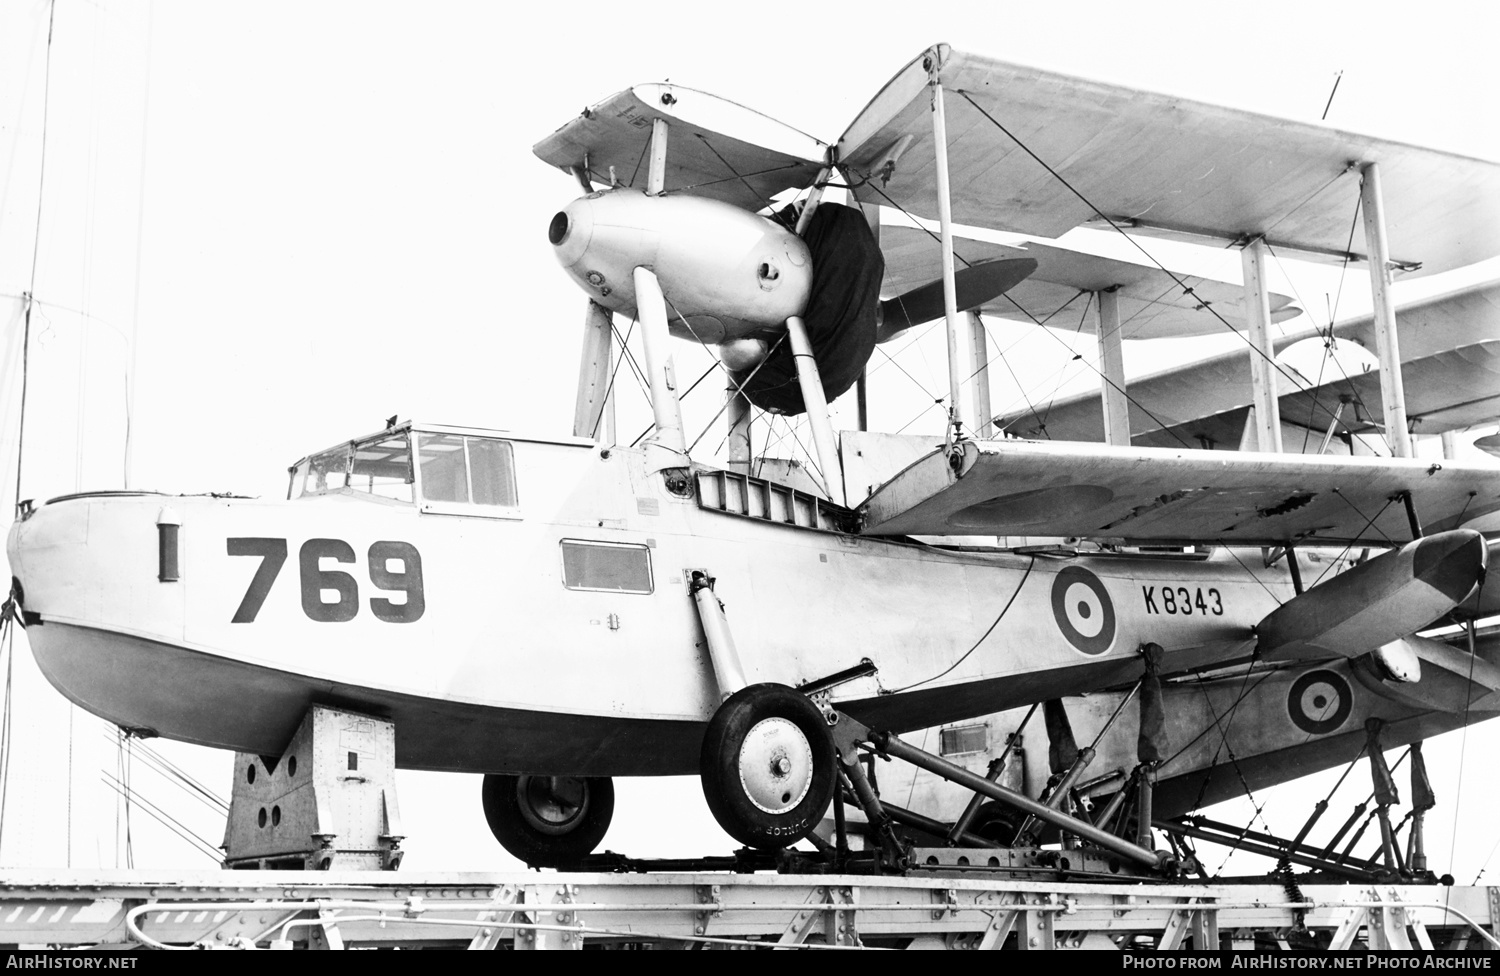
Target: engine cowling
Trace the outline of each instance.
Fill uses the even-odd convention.
[[[654,271],[670,304],[669,328],[676,336],[711,343],[729,342],[782,329],[788,316],[804,314],[812,283],[812,261],[807,245],[783,225],[723,202],[690,196],[649,196],[637,190],[621,188],[592,193],[573,201],[552,219],[548,237],[563,268],[595,302],[625,315],[637,314],[633,270],[642,266]]]

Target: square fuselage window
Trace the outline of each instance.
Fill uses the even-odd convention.
[[[940,735],[940,753],[945,756],[985,752],[988,744],[987,727],[983,724],[942,729]]]
[[[654,590],[649,547],[643,545],[610,543],[573,540],[561,540],[564,585],[569,589],[621,593],[650,594]]]

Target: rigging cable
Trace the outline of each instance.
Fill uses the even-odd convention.
[[[814,452],[810,452],[797,435],[797,428],[789,423],[789,431],[794,442],[808,462],[809,467],[817,474],[818,480],[822,482],[825,490],[831,497],[834,491],[834,486],[830,483],[830,479],[825,475],[818,463]],[[799,418],[799,426],[802,419],[806,419],[804,413],[803,418]]]
[[[639,367],[631,353],[621,337],[617,326],[612,325],[612,331],[615,337],[619,342],[621,357],[629,367],[637,382],[640,389],[648,404],[652,403],[645,376]],[[632,321],[631,330],[636,322]]]
[[[764,198],[762,194],[758,193],[745,177],[738,173],[701,133],[694,133],[702,143],[724,166],[727,170],[745,186],[752,199],[758,201]],[[764,207],[771,209],[770,217],[788,230],[795,230],[794,225],[788,224],[782,213],[769,202]]]
[[[688,448],[689,453],[706,435],[713,425],[726,410],[733,397],[742,395],[744,389],[770,358],[771,353],[775,351],[786,338],[787,333],[783,332],[767,352],[766,357],[762,359],[745,379],[744,383],[736,384],[732,392],[726,396],[724,402],[705,426],[703,430]],[[732,381],[732,375],[726,371],[726,375],[730,375]],[[725,443],[729,435],[726,433]]]
[[[1038,420],[1042,430],[1046,432],[1046,421],[1055,402],[1056,398],[1064,383],[1064,379],[1060,377],[1057,385],[1054,389],[1048,401],[1047,406],[1042,416]],[[1093,305],[1094,292],[1088,292],[1084,307],[1080,314],[1078,323],[1074,331],[1075,336],[1081,335],[1082,329],[1087,319],[1088,314]],[[1068,361],[1068,365],[1083,358],[1081,353],[1075,353],[1074,357]],[[1123,328],[1123,322],[1116,330]],[[1079,296],[1075,295],[1070,303]]]
[[[679,397],[679,402],[694,390],[705,379],[719,368],[717,362],[701,374]],[[656,425],[653,420],[632,442],[630,447],[634,447],[654,429]]]
[[[1320,362],[1318,381],[1313,389],[1314,403],[1309,412],[1301,453],[1305,453],[1313,428],[1317,404],[1322,384],[1322,377],[1328,359],[1332,357],[1333,344],[1336,340],[1333,331],[1349,264],[1349,256],[1359,221],[1361,201],[1356,199],[1347,242],[1340,269],[1340,274],[1334,299],[1328,311],[1328,319],[1325,343],[1325,355]],[[1292,287],[1294,294],[1303,305],[1307,305],[1298,292],[1294,283],[1283,267],[1282,272]],[[1277,264],[1281,265],[1281,257],[1267,245]],[[1345,380],[1349,379],[1338,360],[1334,358],[1335,363],[1345,375]]]
[[[1473,678],[1477,649],[1475,643],[1475,620],[1471,618],[1465,625],[1469,655],[1469,669],[1464,689],[1464,704],[1459,759],[1459,771],[1455,790],[1453,826],[1451,830],[1449,863],[1450,869],[1454,866],[1460,809],[1460,803],[1463,779],[1463,766],[1466,753],[1467,737],[1471,701],[1473,697]],[[1482,601],[1482,596],[1486,579],[1482,575],[1475,593],[1475,607],[1477,613]],[[1447,892],[1451,895],[1451,884]]]
[[[25,419],[29,372],[29,346],[42,224],[50,111],[50,85],[56,0],[50,0],[48,10],[43,96],[42,124],[37,197],[37,212],[28,289],[26,293],[21,366],[22,374],[18,426],[15,495],[15,510],[19,511],[24,453]],[[15,611],[12,597],[7,606],[5,625],[6,665],[5,688],[0,717],[0,832],[5,822],[5,808],[8,797],[8,777],[13,735],[12,690],[14,652],[14,627]],[[0,833],[0,850],[3,850],[3,832]]]
[[[1190,445],[1158,418],[1143,404],[1131,394],[1127,388],[1122,388],[1108,379],[1099,369],[1086,361],[1088,360],[1082,360],[1097,374],[1125,397],[1128,402],[1143,412],[1165,430],[1172,434],[1184,447],[1192,447]],[[920,221],[913,215],[878,187],[872,183],[868,186],[877,193],[893,208],[897,210],[907,217],[917,228],[921,230],[934,240],[940,242],[941,238],[930,229],[922,225]],[[1044,319],[1039,319],[1032,313],[1017,302],[1008,294],[1001,295],[1035,325],[1041,326],[1055,315],[1073,301],[1076,300],[1076,295],[1066,303],[1062,307],[1050,314]],[[954,250],[954,259],[962,262],[966,268],[974,267],[973,263],[964,258]],[[1027,400],[1028,408],[1034,417],[1036,415],[1035,410],[1029,399],[1025,394],[1024,387],[1021,387],[1017,377],[1017,384],[1021,389],[1023,397]],[[1069,350],[1070,354],[1075,352],[1066,342],[1048,330],[1047,334],[1057,341],[1065,346]],[[1176,276],[1169,272],[1153,259],[1153,263],[1160,269],[1176,280]],[[1002,352],[1000,358],[1007,362],[1007,368],[1011,370],[1011,375],[1015,378],[1014,372],[1009,365],[1007,357]],[[1227,327],[1229,325],[1215,312],[1213,312]],[[1212,312],[1211,307],[1205,304],[1204,308],[1208,308]],[[1022,145],[1023,150],[1027,148]],[[1129,239],[1129,235],[1124,235]],[[1192,289],[1187,289],[1190,293]],[[1014,135],[1010,138],[1014,139]],[[1135,245],[1139,248],[1139,244]],[[1121,231],[1122,235],[1125,232]],[[1031,151],[1025,150],[1029,153]],[[1147,256],[1150,257],[1149,253]]]
[[[144,797],[135,795],[135,791],[106,772],[102,771],[100,780],[128,801],[134,795],[134,800],[141,810],[166,827],[186,842],[197,851],[208,857],[216,863],[220,863],[222,858],[217,849],[209,841]]]
[[[13,593],[5,602],[0,615],[0,653],[5,657],[5,673],[3,697],[0,701],[0,708],[3,708],[4,721],[0,723],[0,851],[3,851],[3,833],[6,820],[3,813],[8,795],[8,776],[13,743],[13,730],[11,721],[12,687],[14,652],[14,637],[16,609]]]
[[[1059,173],[1048,164],[973,99],[967,91],[958,88],[957,92],[988,120],[1013,141],[1024,152],[1040,165],[1100,218],[1135,247],[1159,270],[1170,277],[1186,295],[1196,295],[1180,276],[1168,269],[1111,218],[1106,215]],[[1233,334],[1243,340],[1255,356],[1259,356],[1297,388],[1302,389],[1298,379],[1281,366],[1274,358],[1258,348],[1250,339],[1230,324],[1210,303],[1205,302],[1201,305]],[[1352,166],[1337,174],[1269,226],[1274,228],[1352,170]]]
[[[139,758],[143,760],[147,767],[220,816],[228,813],[229,803],[160,753],[140,742],[137,746]],[[101,729],[102,739],[114,744],[118,743],[118,735]]]
[[[604,394],[599,415],[595,422],[591,436],[597,443],[601,426],[606,416],[616,379],[619,371],[624,362],[624,356],[616,356]],[[621,341],[622,345],[627,342],[635,326],[635,320],[632,320],[631,325]],[[615,328],[611,317],[611,331],[613,335],[618,336],[618,332]]]
[[[1016,588],[991,624],[973,645],[947,668],[940,673],[901,688],[886,690],[882,688],[882,694],[896,694],[905,692],[940,679],[962,664],[992,633],[1010,609],[1030,576],[1038,557],[1033,554]]]
[[[1316,413],[1321,404],[1322,373],[1327,361],[1332,360],[1353,393],[1353,402],[1369,416],[1374,417],[1373,413],[1353,386],[1353,380],[1336,357],[1332,355],[1332,345],[1336,340],[1333,330],[1333,312],[1330,310],[1330,319],[1325,333],[1323,329],[1318,330],[1324,337],[1325,353],[1320,365],[1318,384],[1301,392],[1312,392],[1313,400],[1305,427],[1304,448],[1316,421]],[[1395,453],[1384,427],[1378,427],[1380,435],[1390,456],[1394,457]],[[1310,304],[1304,301],[1288,274],[1287,279],[1297,300],[1305,306]],[[1359,209],[1356,205],[1354,222],[1351,226],[1349,246],[1352,246],[1352,238],[1359,214]],[[1281,265],[1280,255],[1267,244],[1268,251],[1277,264]],[[1330,424],[1340,423],[1341,416],[1335,411],[1331,413]],[[1322,406],[1325,413],[1330,412],[1328,407]],[[1342,273],[1341,271],[1340,294],[1342,286]],[[1347,255],[1344,264],[1347,266]]]
[[[19,410],[15,504],[18,509],[21,495],[21,478],[24,455],[25,416],[27,403],[30,330],[36,283],[43,212],[50,111],[50,93],[51,65],[56,5],[56,0],[50,0],[49,6],[44,75],[42,125],[37,197],[37,212],[28,289],[25,295],[24,333],[22,356],[22,382]],[[10,717],[7,710],[6,721]]]
[[[1214,722],[1215,727],[1219,729],[1221,738],[1213,760],[1200,785],[1199,793],[1193,804],[1194,810],[1200,806],[1213,776],[1213,771],[1218,765],[1219,756],[1227,754],[1231,765],[1252,806],[1251,825],[1258,818],[1268,834],[1273,832],[1263,813],[1265,803],[1257,800],[1239,764],[1238,759],[1228,741],[1228,733],[1239,708],[1250,692],[1275,671],[1268,672],[1256,682],[1254,686],[1247,689],[1253,671],[1247,670],[1241,685],[1241,691],[1222,720],[1213,708],[1212,702],[1202,684],[1199,686]],[[1230,850],[1216,873],[1221,875],[1230,858],[1238,848],[1237,842]]]

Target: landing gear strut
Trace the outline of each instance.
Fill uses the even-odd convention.
[[[492,833],[505,849],[531,866],[560,867],[572,864],[591,854],[603,838],[611,822],[614,805],[613,781],[606,777],[596,778],[496,775],[484,776],[482,795],[485,816]]]

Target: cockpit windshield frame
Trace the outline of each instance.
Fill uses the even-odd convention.
[[[290,468],[289,499],[338,494],[416,506],[423,513],[505,519],[521,519],[514,438],[504,432],[433,425],[415,425],[409,422],[340,444],[302,459]]]
[[[289,499],[336,493],[364,495],[410,504],[416,499],[414,474],[412,466],[409,429],[397,428],[339,445],[305,458],[290,469]]]

